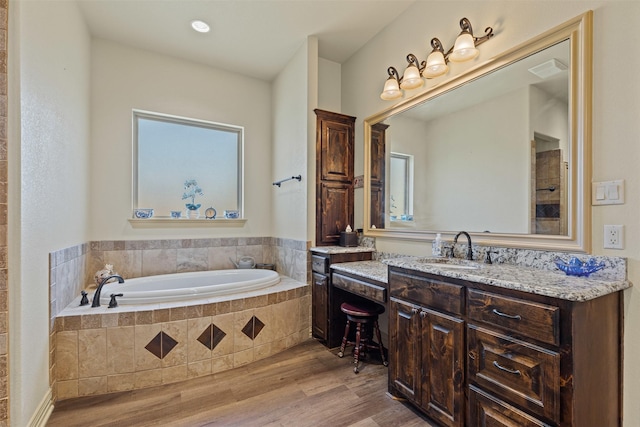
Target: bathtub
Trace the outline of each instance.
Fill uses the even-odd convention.
[[[234,269],[232,270],[218,270],[180,273],[125,279],[125,283],[121,284],[117,282],[104,285],[100,297],[101,304],[109,304],[110,294],[124,294],[116,299],[119,305],[131,305],[180,301],[209,298],[223,295],[236,294],[263,289],[276,285],[280,282],[279,274],[273,270],[253,269]]]

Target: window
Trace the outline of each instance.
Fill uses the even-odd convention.
[[[184,211],[187,203],[191,203],[191,199],[183,200],[185,181],[195,180],[204,193],[196,196],[195,204],[201,204],[202,218],[206,208],[213,207],[218,213],[217,218],[222,217],[223,210],[238,210],[242,218],[243,158],[243,129],[242,127],[134,110],[133,117],[133,208],[153,208],[155,218],[170,217],[170,211],[180,210]]]
[[[409,221],[413,221],[413,186],[414,164],[414,155],[392,152],[390,158],[390,218],[392,221],[396,220]]]

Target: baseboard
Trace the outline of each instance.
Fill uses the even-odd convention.
[[[52,392],[50,387],[47,392],[38,406],[35,412],[29,421],[27,425],[29,427],[45,427],[50,416],[54,408],[52,398]]]

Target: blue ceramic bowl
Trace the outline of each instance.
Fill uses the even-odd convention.
[[[224,213],[225,218],[230,219],[235,219],[239,218],[239,211],[235,210],[225,210]]]
[[[140,208],[138,209],[134,209],[134,218],[141,219],[147,219],[152,218],[154,213],[154,209],[146,208]]]

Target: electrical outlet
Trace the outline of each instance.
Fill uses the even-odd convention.
[[[624,225],[605,225],[604,228],[604,245],[603,245],[605,249],[623,249],[624,245]]]

